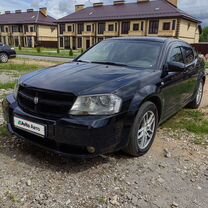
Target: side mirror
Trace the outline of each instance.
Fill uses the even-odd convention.
[[[168,62],[167,67],[167,72],[183,72],[185,69],[185,64],[177,62]]]

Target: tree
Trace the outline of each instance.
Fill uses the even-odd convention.
[[[200,42],[208,42],[208,27],[205,27],[203,30],[201,35],[200,36]]]

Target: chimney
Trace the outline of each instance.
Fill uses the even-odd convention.
[[[19,10],[15,10],[15,13],[21,13],[23,11]]]
[[[176,7],[178,7],[178,0],[167,0],[169,3]]]
[[[39,10],[46,18],[48,15],[48,11],[46,7],[42,7],[44,8],[40,8]]]
[[[10,14],[12,12],[8,11],[5,11],[5,14]]]
[[[35,10],[31,9],[27,9],[28,14],[29,12],[33,12]]]
[[[125,4],[125,0],[116,0],[112,3],[114,3],[114,5],[121,5]]]
[[[103,6],[103,2],[96,2],[98,3],[94,3],[93,6],[94,7],[99,7]]]
[[[84,9],[84,4],[79,4],[81,5],[75,5],[75,12],[76,12],[80,11]]]

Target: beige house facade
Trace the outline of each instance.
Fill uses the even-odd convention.
[[[134,3],[126,3],[122,0],[116,0],[113,5],[103,5],[103,3],[94,3],[93,7],[84,8],[84,5],[77,5],[75,9],[75,13],[69,15],[58,20],[58,44],[59,48],[86,49],[90,47],[96,43],[108,38],[115,37],[137,36],[160,37],[178,38],[188,42],[189,43],[195,43],[199,42],[200,21],[193,17],[178,9],[178,0],[157,0],[153,1],[147,0],[139,0]]]
[[[3,14],[0,15],[0,42],[6,44],[13,46],[32,47],[38,46],[49,47],[57,47],[57,24],[53,22],[57,21],[48,15],[47,8],[40,8],[39,11],[34,11],[33,9],[29,9],[25,12],[20,11],[22,10],[17,10],[13,13],[7,11]]]

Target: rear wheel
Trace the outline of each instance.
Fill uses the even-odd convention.
[[[131,131],[129,138],[129,143],[125,150],[124,151],[129,154],[133,156],[141,156],[148,152],[148,151],[152,145],[153,142],[155,137],[156,131],[158,124],[158,112],[156,107],[153,103],[148,101],[143,104],[140,108],[139,112],[138,112],[133,125]]]
[[[0,53],[0,62],[3,63],[7,63],[8,61],[8,55],[5,53]]]
[[[197,88],[197,93],[195,99],[190,103],[189,103],[187,107],[194,109],[198,109],[201,103],[203,95],[204,81],[201,79],[199,83],[198,90]]]

